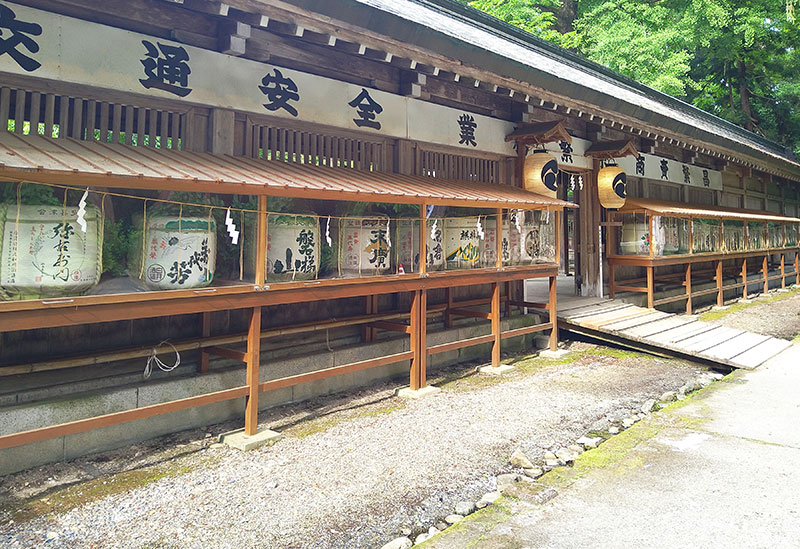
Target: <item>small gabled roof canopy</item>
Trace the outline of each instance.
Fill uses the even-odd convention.
[[[585,155],[597,158],[603,159],[620,158],[629,155],[638,157],[639,154],[632,141],[633,140],[619,140],[617,141],[606,141],[593,143],[585,152]]]
[[[231,194],[267,195],[300,198],[494,208],[559,209],[575,205],[557,199],[539,195],[508,185],[460,181],[359,170],[349,168],[290,163],[207,153],[196,153],[68,139],[53,139],[42,136],[22,136],[0,130],[0,180],[52,184],[120,188],[174,190]]]
[[[690,206],[684,203],[638,198],[628,198],[624,206],[616,211],[624,213],[638,213],[645,212],[653,214],[674,217],[718,218],[724,219],[800,223],[800,219],[793,217],[781,215],[763,211],[733,208],[728,208],[717,206]]]
[[[572,144],[572,138],[564,126],[562,121],[551,121],[542,123],[524,124],[520,125],[510,134],[505,139],[506,142],[513,141],[527,145],[541,145],[556,141],[565,141]]]

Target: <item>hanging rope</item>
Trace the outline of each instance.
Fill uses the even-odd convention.
[[[144,379],[149,379],[152,373],[154,363],[161,371],[170,372],[177,368],[181,362],[180,352],[167,340],[164,340],[156,346],[152,348],[151,354],[147,360],[143,375]],[[157,356],[159,347],[164,345],[169,346],[174,351],[176,356],[174,364],[170,366],[166,364]]]

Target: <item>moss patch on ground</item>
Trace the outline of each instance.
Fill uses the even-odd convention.
[[[510,547],[506,545],[491,545],[491,539],[488,535],[495,527],[509,519],[513,515],[507,499],[501,497],[492,504],[472,514],[468,518],[448,528],[445,532],[449,547],[477,548],[496,547]],[[437,541],[443,539],[440,533],[421,544],[420,547],[433,548],[437,546]],[[457,543],[452,545],[453,540]]]
[[[62,514],[76,508],[112,495],[121,494],[165,478],[174,478],[188,473],[200,466],[195,462],[179,462],[171,461],[154,466],[127,471],[82,482],[57,489],[44,495],[35,497],[22,502],[6,504],[0,509],[0,516],[15,522],[24,522],[50,514]],[[207,460],[203,465],[208,466]]]
[[[326,431],[341,424],[354,419],[376,417],[394,412],[406,407],[405,401],[395,399],[366,407],[346,410],[340,410],[323,416],[311,416],[280,432],[283,436],[303,438]]]
[[[558,467],[547,473],[539,479],[540,483],[559,489],[566,488],[581,477],[594,470],[601,469],[615,468],[620,474],[642,465],[641,457],[631,455],[631,451],[640,444],[654,438],[663,427],[653,420],[647,420],[638,423],[608,440],[595,449],[584,452],[575,461],[572,467]]]
[[[790,288],[787,292],[783,292],[763,298],[758,299],[749,303],[743,303],[739,302],[731,305],[725,309],[709,311],[699,316],[699,321],[713,322],[733,313],[739,312],[749,308],[774,302],[790,298],[800,294],[800,288]]]

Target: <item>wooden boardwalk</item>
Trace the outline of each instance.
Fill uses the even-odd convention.
[[[754,369],[790,346],[789,341],[700,321],[696,315],[673,314],[637,306],[617,300],[581,297],[559,292],[557,316],[559,328],[600,338],[633,348],[698,359],[734,368]],[[536,301],[539,293],[538,285],[531,285],[529,289],[528,301]]]

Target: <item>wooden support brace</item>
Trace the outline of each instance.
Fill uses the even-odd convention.
[[[467,309],[459,308],[449,309],[450,314],[459,316],[475,318],[484,319],[492,319],[492,312],[487,312],[475,311]],[[492,301],[492,306],[494,306],[494,295]]]
[[[769,287],[768,268],[769,270],[768,263],[768,256],[765,255],[762,261],[762,270],[764,283],[763,289],[763,293],[768,293]]]
[[[747,260],[745,257],[742,261],[742,270],[741,272],[743,288],[743,298],[746,299],[748,295],[747,282]]]
[[[654,308],[654,267],[648,265],[647,270],[647,288],[648,308]]]
[[[248,353],[234,350],[222,347],[215,346],[206,348],[206,352],[212,354],[246,363],[248,360]]]
[[[781,288],[785,288],[785,275],[786,277],[785,268],[785,255],[782,251],[780,258],[780,262],[781,284]]]
[[[376,321],[368,324],[369,327],[375,329],[379,329],[409,334],[411,333],[411,327],[405,324],[386,321]]]
[[[202,314],[202,321],[201,334],[203,339],[210,337],[211,331],[211,312],[206,312]],[[207,373],[209,370],[209,364],[210,360],[209,353],[205,351],[201,351],[200,358],[199,373]]]
[[[256,435],[258,428],[258,403],[259,381],[260,351],[261,313],[261,307],[256,307],[252,309],[248,336],[248,340],[246,358],[247,362],[246,377],[246,384],[248,388],[248,394],[246,402],[245,417],[245,435]]]
[[[718,292],[717,297],[717,305],[720,307],[724,305],[723,280],[723,261],[719,259],[716,263],[716,284]]]

